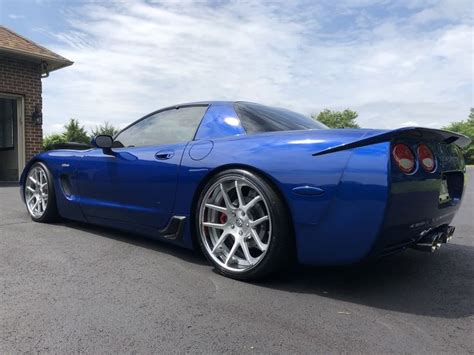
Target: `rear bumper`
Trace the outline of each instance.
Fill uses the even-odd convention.
[[[460,206],[463,192],[463,185],[462,172],[454,171],[455,180],[450,186],[451,201],[441,203],[439,200],[441,179],[431,175],[429,179],[421,179],[417,181],[409,180],[387,185],[387,196],[380,195],[380,199],[349,201],[342,198],[333,203],[334,210],[323,219],[323,223],[316,225],[297,226],[297,234],[299,238],[298,253],[299,261],[305,264],[320,265],[346,265],[375,259],[402,251],[419,243],[424,236],[441,231],[449,226]],[[356,188],[361,190],[362,184],[354,187],[347,196],[353,197],[358,196]],[[370,191],[366,196],[375,197],[374,192]]]
[[[400,243],[386,246],[382,248],[375,248],[369,256],[369,259],[379,258],[395,254],[405,250],[408,248],[413,248],[420,251],[429,252],[434,252],[439,249],[441,245],[446,243],[452,239],[456,227],[451,226],[447,224],[444,224],[438,227],[428,229],[417,235],[419,236],[409,238]]]
[[[437,176],[430,176],[424,179],[412,180],[398,180],[392,184],[383,225],[373,249],[370,255],[385,255],[402,250],[416,243],[424,236],[432,232],[449,226],[460,206],[463,193],[464,175],[460,170],[451,172],[441,173]],[[448,185],[451,201],[440,201],[440,189],[443,177],[448,179]]]
[[[327,209],[316,224],[296,225],[295,232],[297,237],[298,257],[301,263],[323,265],[336,265],[356,263],[366,259],[395,253],[417,243],[423,236],[435,230],[449,226],[461,204],[465,180],[465,167],[459,148],[440,137],[437,132],[415,130],[396,137],[391,141],[365,146],[359,146],[351,151],[351,156],[342,175],[335,193]],[[391,152],[392,146],[400,142],[408,146],[412,152],[416,152],[421,143],[429,146],[435,157],[435,167],[431,172],[422,167],[418,156],[415,169],[407,175],[395,164]]]

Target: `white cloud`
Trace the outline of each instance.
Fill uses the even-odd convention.
[[[403,121],[402,126],[410,127],[408,126],[419,126],[418,122],[412,121],[406,121],[408,122],[404,122]]]
[[[472,21],[473,15],[473,3],[469,0],[442,0],[440,1],[421,1],[418,7],[421,10],[415,14],[412,18],[413,21],[418,24],[425,24],[439,20],[449,20],[458,22],[459,20]]]
[[[24,15],[20,15],[12,13],[10,14],[8,14],[8,18],[15,20],[24,19],[25,17]]]
[[[412,121],[424,126],[440,127],[451,121],[465,118],[473,104],[472,75],[473,52],[472,43],[472,24],[463,17],[454,22],[455,11],[447,11],[449,23],[427,29],[422,12],[430,8],[437,13],[439,5],[417,4],[415,13],[405,17],[387,17],[382,20],[363,7],[369,2],[365,1],[347,1],[329,9],[312,1],[301,3],[280,3],[231,2],[206,6],[202,2],[151,4],[137,1],[113,3],[109,5],[86,5],[67,13],[71,28],[64,32],[51,34],[58,43],[54,50],[75,62],[73,66],[54,73],[43,82],[44,94],[45,132],[55,131],[67,118],[74,117],[90,127],[104,120],[122,126],[155,109],[180,102],[213,99],[242,99],[283,106],[305,113],[313,112],[327,107],[336,109],[349,107],[358,110],[360,123],[365,127],[384,128],[398,127]],[[336,17],[338,11],[354,15],[354,24],[345,28],[345,18]]]

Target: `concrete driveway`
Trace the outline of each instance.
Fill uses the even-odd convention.
[[[199,254],[115,231],[69,222],[51,225],[33,223],[28,217],[16,187],[0,187],[0,353],[32,352],[147,353],[221,353],[277,353],[351,352],[466,353],[474,351],[474,170],[470,169],[467,195],[454,223],[457,229],[453,242],[432,255],[411,250],[364,268],[310,268],[297,266],[285,273],[264,282],[252,284],[234,281],[217,275]]]

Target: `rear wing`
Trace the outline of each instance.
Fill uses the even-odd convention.
[[[424,137],[430,137],[435,138],[447,144],[454,143],[461,148],[468,146],[471,142],[471,139],[461,134],[445,130],[433,129],[418,127],[406,127],[380,133],[380,131],[369,132],[364,136],[362,138],[355,141],[327,148],[311,155],[317,156],[339,151],[346,150],[363,146],[389,141],[394,138],[399,136]]]

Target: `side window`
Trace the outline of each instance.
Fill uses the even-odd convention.
[[[252,134],[275,131],[307,130],[312,129],[323,129],[328,128],[323,124],[300,114],[289,110],[252,103],[242,102],[237,102],[234,106],[244,128],[247,134]]]
[[[192,140],[203,116],[207,109],[207,106],[191,106],[189,107],[183,107],[159,112],[140,121],[118,134],[114,143],[114,147],[136,147],[154,145],[169,144],[185,142]]]

